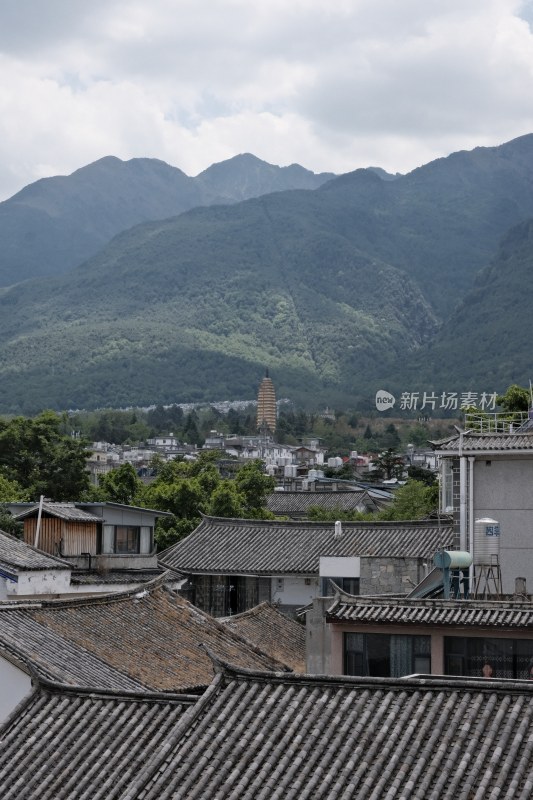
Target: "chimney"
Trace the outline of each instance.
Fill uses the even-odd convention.
[[[522,577],[515,577],[515,591],[512,599],[528,599],[527,593],[526,582],[526,578]]]

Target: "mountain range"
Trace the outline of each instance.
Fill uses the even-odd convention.
[[[194,179],[160,161],[104,159],[69,176],[36,182],[0,206],[0,284],[0,410],[31,413],[42,408],[87,408],[255,397],[260,378],[268,366],[279,394],[308,405],[325,403],[356,407],[370,403],[377,388],[385,385],[395,391],[409,387],[470,389],[481,381],[498,391],[528,378],[529,269],[533,253],[533,134],[499,146],[455,153],[403,175],[390,176],[374,167],[339,176],[316,175],[296,165],[281,170],[247,154],[213,166]]]

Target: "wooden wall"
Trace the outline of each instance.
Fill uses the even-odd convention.
[[[38,548],[54,556],[60,556],[60,550],[64,556],[75,556],[84,553],[97,554],[97,522],[83,522],[67,521],[54,517],[46,517],[42,516]],[[24,541],[28,544],[34,546],[37,517],[24,520]]]

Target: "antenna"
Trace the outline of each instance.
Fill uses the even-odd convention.
[[[532,383],[531,379],[529,379],[530,397],[530,409],[533,409],[533,392]]]

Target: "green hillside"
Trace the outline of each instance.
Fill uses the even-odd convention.
[[[331,174],[317,175],[297,165],[285,168],[271,165],[245,153],[222,163],[213,165],[196,178],[189,177],[180,170],[156,159],[133,159],[126,162],[114,157],[107,157],[78,170],[71,175],[43,179],[30,185],[0,205],[0,287],[29,278],[62,273],[71,269],[95,254],[118,233],[142,222],[167,218],[197,206],[218,203],[232,203],[273,191],[297,188],[315,188],[330,178]]]
[[[460,379],[464,384],[493,386],[502,390],[514,383],[526,386],[533,377],[532,369],[530,324],[533,305],[533,219],[513,228],[504,239],[497,255],[490,266],[479,274],[472,289],[420,358],[415,360],[411,368],[412,374],[424,375],[428,364],[438,365],[438,375],[442,385]]]
[[[512,336],[500,334],[491,348],[476,348],[460,337],[465,309],[448,319],[462,300],[469,310],[480,290],[476,275],[493,257],[500,239],[511,226],[533,216],[533,135],[496,148],[479,148],[469,153],[458,153],[391,180],[383,180],[372,170],[360,170],[327,182],[314,191],[281,191],[236,204],[198,208],[170,219],[140,225],[118,235],[98,255],[65,275],[20,284],[4,291],[0,299],[0,410],[31,412],[43,408],[118,406],[253,397],[265,366],[270,368],[279,394],[310,405],[323,403],[352,405],[371,396],[380,383],[398,387],[405,377],[421,378],[431,373],[432,385],[446,375],[469,376],[469,363],[504,389],[508,374],[515,371]],[[509,312],[496,313],[501,332]],[[508,277],[513,292],[523,291]],[[487,364],[500,366],[487,375]],[[451,328],[453,341],[444,335]],[[467,296],[474,285],[473,301]]]

